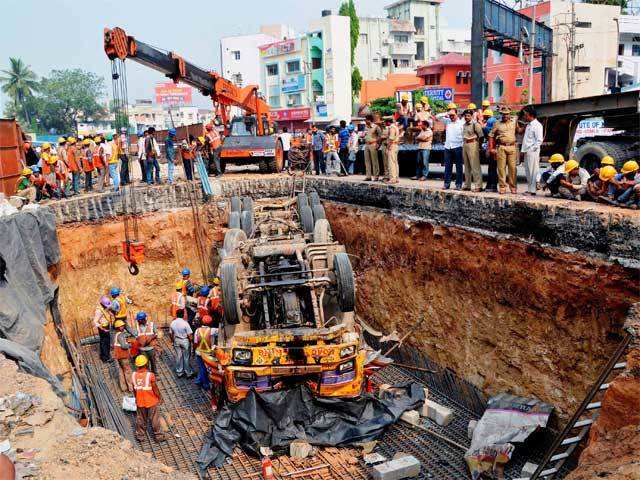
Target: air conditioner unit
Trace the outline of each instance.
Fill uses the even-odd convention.
[[[290,106],[294,106],[296,104],[295,100],[290,98],[290,99],[287,100],[287,105]]]

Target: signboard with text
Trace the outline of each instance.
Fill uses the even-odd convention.
[[[259,46],[260,57],[264,58],[288,54],[296,51],[300,50],[301,46],[300,39],[290,39],[265,45]]]
[[[425,88],[423,91],[424,95],[434,100],[440,101],[451,102],[454,100],[454,90],[451,88]]]
[[[275,121],[297,121],[306,120],[310,118],[311,114],[311,109],[308,107],[300,107],[296,108],[277,110],[271,110],[271,119]]]
[[[159,83],[155,85],[155,102],[158,104],[168,106],[180,106],[192,104],[192,93],[193,89],[191,87],[178,85],[171,82]]]
[[[288,93],[293,92],[300,91],[305,89],[305,75],[298,75],[293,77],[288,78],[284,78],[282,81],[281,91],[284,93]]]

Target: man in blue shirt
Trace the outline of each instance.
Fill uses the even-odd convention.
[[[488,174],[487,183],[484,190],[495,192],[498,192],[498,186],[497,163],[495,157],[488,152],[488,145],[484,143],[482,153],[488,161]],[[483,112],[483,118],[482,123],[484,138],[488,140],[488,136],[497,120],[493,115],[492,109],[486,108]]]
[[[326,165],[324,153],[325,139],[325,134],[321,131],[318,130],[317,126],[314,125],[312,128],[312,144],[313,158],[315,166],[316,176],[321,174],[326,175]]]
[[[165,151],[167,160],[168,168],[168,183],[173,185],[174,181],[175,161],[175,144],[174,142],[176,134],[176,130],[172,128],[168,130],[168,135],[165,140]]]
[[[348,164],[349,156],[349,145],[350,131],[347,127],[346,121],[342,120],[340,123],[340,130],[338,134],[339,142],[339,157],[343,167]],[[339,174],[341,176],[345,176],[347,175],[346,171],[342,168]]]

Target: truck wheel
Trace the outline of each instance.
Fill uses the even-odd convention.
[[[577,149],[575,156],[579,162],[581,167],[591,172],[600,166],[600,161],[604,156],[609,155],[615,160],[617,169],[621,168],[623,163],[628,159],[631,158],[625,149],[623,145],[612,142],[603,141],[601,142],[587,142]]]
[[[246,196],[242,198],[242,211],[249,211],[253,214],[254,209],[253,208],[253,201],[251,197]]]
[[[241,223],[242,231],[249,237],[253,230],[253,211],[244,210],[241,215]]]
[[[314,230],[314,226],[313,213],[311,209],[307,204],[301,208],[300,213],[300,220],[304,233],[312,233]]]
[[[242,203],[240,197],[236,196],[232,196],[230,200],[231,206],[231,212],[240,212],[242,209]]]
[[[283,170],[284,166],[284,152],[281,140],[276,141],[275,156],[271,161],[271,166],[273,169],[273,173],[277,173]]]
[[[229,215],[228,226],[229,228],[234,229],[238,229],[241,227],[240,222],[240,215],[239,211],[232,211]]]
[[[236,264],[232,263],[226,263],[221,266],[220,276],[221,282],[225,324],[236,325],[240,323],[241,318],[241,314]]]
[[[261,158],[258,162],[259,172],[262,173],[269,173],[270,171],[269,164],[265,158]]]
[[[234,228],[227,231],[224,238],[223,244],[223,248],[227,254],[232,254],[236,248],[241,244],[239,243],[246,241],[247,237],[244,231],[238,228]]]
[[[304,193],[298,193],[297,196],[296,200],[297,204],[297,209],[300,216],[302,208],[304,206],[309,206],[308,196]]]
[[[315,205],[320,205],[321,203],[320,197],[319,194],[315,191],[311,191],[308,196],[310,205],[312,206]]]
[[[313,217],[316,222],[321,219],[326,219],[326,216],[324,208],[321,204],[315,204],[317,205],[312,205]]]
[[[321,243],[323,244],[332,242],[332,234],[329,222],[325,219],[320,219],[315,222],[313,239],[314,243]]]
[[[353,312],[355,305],[355,282],[352,267],[348,255],[345,253],[335,253],[333,260],[333,265],[337,283],[338,297],[338,302],[342,312]]]

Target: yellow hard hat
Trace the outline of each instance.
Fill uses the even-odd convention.
[[[455,103],[451,102],[447,105],[447,109],[457,109],[457,105]]]
[[[555,153],[549,158],[549,162],[552,163],[564,163],[565,161],[564,157],[563,155],[559,153]]]
[[[77,141],[75,137],[68,137],[67,139],[67,143],[71,144],[75,144]]]
[[[486,99],[482,101],[482,106],[485,107],[489,107],[490,105],[490,104],[489,100],[486,100]]]
[[[492,110],[488,108],[482,112],[483,116],[487,116],[492,117],[494,114]]]
[[[616,174],[617,173],[616,169],[612,166],[608,165],[606,165],[600,169],[599,176],[600,180],[605,181],[611,180]]]
[[[220,285],[220,278],[218,277],[216,277],[213,279],[213,283],[216,285]]]
[[[469,109],[473,110],[477,109],[477,107],[475,103],[472,102],[468,104],[467,109]]]
[[[579,163],[575,160],[570,160],[566,162],[565,167],[565,173],[568,173],[578,168],[579,168]]]
[[[57,141],[59,143],[57,144],[62,144],[67,142],[66,138],[64,137],[59,137]]]
[[[611,156],[607,155],[601,159],[601,164],[602,166],[606,165],[615,166],[615,162],[614,160]]]
[[[621,173],[626,174],[633,173],[639,170],[640,168],[637,162],[633,160],[632,160],[625,162],[621,170]]]
[[[199,141],[204,144],[205,142],[205,137],[203,136],[199,136],[198,138],[198,142]]]
[[[91,140],[87,138],[82,141],[83,146],[84,145],[89,145],[91,144]]]
[[[98,143],[103,140],[102,139],[100,136],[96,136],[95,138],[94,136],[94,142]]]
[[[135,359],[135,366],[139,368],[144,367],[148,362],[148,360],[146,356],[144,355],[138,355]]]
[[[420,102],[424,104],[427,104],[428,102],[428,97],[424,96],[423,95],[420,99]]]
[[[409,100],[409,96],[406,94],[402,94],[401,96],[401,100],[406,101],[408,101]]]
[[[33,173],[31,169],[29,168],[24,168],[21,173],[24,176],[31,175]]]
[[[119,328],[125,326],[125,322],[121,320],[116,320],[114,324],[114,328]]]
[[[48,142],[44,142],[41,147],[42,150],[46,150],[51,148],[51,144]]]
[[[183,288],[184,284],[185,283],[181,280],[180,280],[176,282],[175,286],[176,290],[181,289]]]
[[[56,155],[50,155],[47,160],[48,163],[53,164],[57,162],[58,160],[58,156]]]

